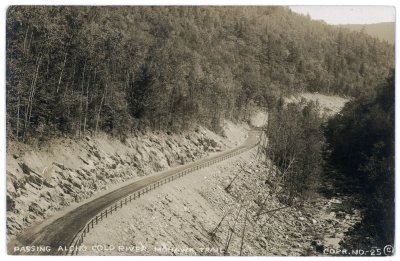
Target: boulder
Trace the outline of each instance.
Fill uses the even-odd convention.
[[[49,188],[54,188],[55,186],[55,185],[49,182],[45,179],[43,181],[43,185],[44,185]]]
[[[62,170],[66,170],[67,169],[63,164],[55,162],[52,162],[54,163],[52,164],[56,166]]]
[[[32,202],[29,206],[29,211],[39,216],[43,216],[44,215],[44,211],[40,206],[40,205],[35,202]]]
[[[70,181],[72,185],[80,189],[82,188],[82,183],[80,179],[72,175],[70,175],[69,181]]]
[[[12,196],[9,196],[11,195],[7,193],[6,198],[6,210],[8,211],[12,211],[14,210],[16,205],[15,202],[15,201]]]
[[[32,183],[38,186],[39,187],[41,187],[43,184],[43,178],[39,175],[32,171],[31,172],[26,178],[26,180],[30,183]]]

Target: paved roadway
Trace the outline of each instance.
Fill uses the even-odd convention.
[[[249,132],[249,136],[243,144],[236,148],[228,150],[211,157],[207,157],[194,162],[152,175],[131,183],[123,187],[114,190],[104,195],[73,209],[47,225],[39,224],[30,228],[9,243],[8,250],[8,254],[13,255],[66,255],[68,251],[59,251],[60,246],[68,248],[77,232],[94,216],[111,204],[126,196],[166,177],[171,176],[183,170],[223,156],[231,152],[245,148],[250,148],[256,145],[259,141],[260,131],[255,129]],[[49,251],[37,252],[14,251],[15,247],[21,247],[23,246],[46,246],[51,248]]]

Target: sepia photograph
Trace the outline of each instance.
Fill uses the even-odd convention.
[[[395,256],[395,6],[370,5],[70,5],[9,5],[5,11],[4,107],[5,151],[4,183],[6,256],[278,256],[358,257]]]

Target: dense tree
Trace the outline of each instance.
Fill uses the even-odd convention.
[[[304,99],[298,103],[281,104],[276,111],[269,114],[268,125],[266,132],[268,139],[265,150],[267,156],[274,164],[278,168],[283,188],[284,188],[282,197],[285,203],[292,205],[301,204],[315,193],[315,189],[319,184],[320,176],[322,169],[322,151],[324,144],[324,139],[321,125],[322,121],[320,114],[318,105],[313,102],[308,102]]]
[[[376,89],[376,92],[363,95],[347,104],[340,115],[330,120],[325,130],[325,134],[329,147],[330,153],[328,158],[331,164],[349,179],[355,179],[362,189],[361,194],[364,200],[365,210],[364,217],[359,230],[364,231],[352,247],[367,247],[373,245],[379,247],[394,243],[394,182],[395,178],[394,167],[394,142],[395,96],[394,73],[386,83]]]
[[[234,120],[246,120],[253,105],[273,107],[281,94],[308,90],[356,96],[363,92],[369,92],[386,77],[393,64],[394,47],[362,33],[336,28],[294,13],[284,7],[55,7],[15,6],[9,8],[7,15],[7,116],[8,134],[10,138],[25,141],[31,137],[61,135],[82,136],[103,131],[120,135],[139,127],[166,130],[177,130],[202,124],[218,130],[224,117]]]

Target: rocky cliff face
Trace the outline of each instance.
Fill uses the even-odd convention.
[[[111,185],[178,165],[193,161],[210,153],[222,150],[232,145],[227,138],[223,138],[205,129],[201,129],[192,132],[178,135],[170,135],[163,133],[150,133],[138,135],[130,138],[123,142],[105,136],[93,138],[88,136],[78,141],[66,139],[56,140],[41,148],[35,148],[22,144],[13,143],[9,145],[7,156],[7,228],[8,236],[15,235],[30,225],[75,202],[79,202],[90,197],[99,191],[107,189]]]

